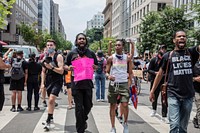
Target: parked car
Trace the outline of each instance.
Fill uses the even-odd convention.
[[[13,49],[12,52],[10,52],[8,56],[11,57],[12,57],[13,52],[16,51],[22,50],[24,54],[23,53],[24,57],[24,58],[27,62],[29,59],[29,54],[35,53],[37,58],[38,56],[39,58],[39,53],[36,47],[35,46],[21,45],[3,45],[2,53],[4,54],[9,48],[12,48]],[[11,74],[10,76],[10,72],[9,70],[5,70],[4,73],[4,77],[6,78],[10,78]]]

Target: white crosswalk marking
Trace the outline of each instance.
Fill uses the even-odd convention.
[[[93,121],[89,121],[92,119],[88,119],[88,126],[87,132],[89,132],[96,133],[98,130],[98,133],[107,133],[110,131],[111,127],[109,112],[109,106],[107,105],[96,105],[92,108],[90,117],[91,116],[93,117]],[[160,121],[161,116],[158,114],[156,114],[156,117],[150,117],[151,109],[149,106],[138,106],[138,107],[137,111],[132,105],[130,106],[129,107],[130,111],[128,112],[131,114],[136,114],[142,119],[143,123],[146,123],[151,126],[148,127],[149,131],[146,132],[151,133],[151,130],[158,131],[156,132],[163,133],[168,133],[169,131],[169,124]],[[71,130],[75,130],[75,128],[74,109],[70,110],[73,112],[68,112],[67,107],[67,105],[60,105],[55,109],[54,116],[54,122],[51,126],[50,131],[52,133],[65,133],[66,131],[65,126],[68,126],[68,128],[74,128]],[[6,127],[7,128],[3,130],[9,129],[7,127],[13,119],[14,117],[16,121],[15,115],[16,116],[21,113],[15,112],[11,112],[10,110],[10,106],[4,106],[4,107],[3,111],[7,113],[0,114],[0,133],[2,129]],[[35,112],[33,113],[42,117],[38,117],[38,121],[36,121],[35,126],[31,132],[36,133],[44,133],[44,125],[42,125],[42,122],[45,122],[47,118],[47,109],[43,112],[44,111],[32,112],[25,111],[21,112],[26,114],[31,113]],[[116,118],[115,124],[117,132],[122,133],[123,131],[123,127]],[[129,131],[131,132],[129,133],[136,133],[135,128],[135,126],[137,126],[140,124],[135,124],[134,126],[130,127]],[[71,125],[65,125],[66,123],[67,118],[74,118],[70,120]],[[192,111],[190,120],[192,120],[194,116],[197,113],[193,112]],[[134,121],[136,122],[132,116],[133,120],[132,121],[129,117],[130,126],[134,123],[130,123]],[[91,127],[92,123],[97,126],[92,128]],[[71,116],[66,114],[71,113]],[[67,130],[71,133],[70,130],[72,129]]]
[[[1,112],[0,119],[1,123],[0,121],[0,130],[10,122],[18,113],[19,112],[11,112],[10,110],[11,106],[6,106],[3,108],[3,112]]]
[[[162,122],[161,122],[160,118],[162,117],[158,114],[157,115],[156,113],[157,117],[152,117],[150,116],[151,110],[151,109],[146,106],[138,106],[137,110],[132,107],[128,107],[138,115],[146,122],[159,132],[162,133],[168,133],[169,131],[169,124],[166,124]]]
[[[111,127],[110,117],[109,112],[109,106],[95,106],[91,109],[93,110],[91,111],[95,121],[95,123],[98,129],[99,133],[105,133],[110,131]],[[116,118],[115,120],[115,125],[117,132],[122,133],[123,131],[123,127]]]
[[[60,133],[64,133],[65,122],[66,118],[67,110],[67,106],[65,105],[59,105],[59,108],[55,108],[54,113],[55,115],[53,116],[54,120],[54,122],[55,123],[51,124],[51,132]],[[41,124],[46,121],[47,117],[48,114],[47,109],[46,109],[41,118],[38,122],[33,133],[43,133],[44,131],[44,125]]]

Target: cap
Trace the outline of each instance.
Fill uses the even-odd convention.
[[[165,49],[167,49],[167,46],[163,44],[164,45],[159,45],[158,51],[159,50],[164,48]]]
[[[103,51],[99,50],[97,52],[97,56],[99,57],[103,57]]]
[[[23,51],[21,50],[17,51],[16,50],[16,54],[23,54]]]

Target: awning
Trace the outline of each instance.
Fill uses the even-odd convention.
[[[0,41],[0,44],[3,45],[8,45],[6,42]]]

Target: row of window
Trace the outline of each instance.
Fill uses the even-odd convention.
[[[132,4],[132,10],[133,10],[138,7],[147,0],[135,0]]]
[[[35,18],[37,18],[38,9],[36,4],[37,3],[33,4],[32,0],[31,3],[30,2],[30,0],[25,0],[29,3],[30,3],[28,6],[24,1],[20,0],[17,0],[16,3],[28,16]],[[19,15],[16,11],[16,16],[21,16],[20,12]],[[30,6],[32,9],[32,10],[29,8]]]

